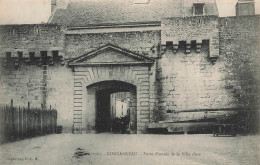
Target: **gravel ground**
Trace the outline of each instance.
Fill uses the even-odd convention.
[[[106,165],[121,164],[126,165],[130,164],[141,165],[184,165],[219,165],[260,165],[260,143],[259,145],[260,136],[248,136],[226,137],[214,137],[208,134],[200,135],[132,135],[98,134],[57,134],[51,135],[4,144],[0,146],[0,164],[41,164],[48,165],[85,164]]]

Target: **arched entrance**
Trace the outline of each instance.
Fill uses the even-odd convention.
[[[118,132],[119,130],[115,130],[117,120],[126,121],[123,119],[129,119],[126,124],[126,128],[127,132],[132,133],[136,133],[137,127],[137,110],[136,103],[137,105],[136,92],[136,86],[126,82],[111,80],[113,81],[103,81],[92,84],[87,87],[87,98],[93,98],[88,100],[88,105],[93,105],[88,108],[88,112],[92,112],[92,115],[86,115],[87,121],[91,121],[93,123],[87,122],[87,128],[93,129],[94,127],[96,133],[107,132]],[[118,106],[116,104],[115,100],[112,100],[116,98],[111,95],[119,92],[128,94],[128,105],[127,109],[129,110],[129,114],[125,115],[125,113],[120,115],[116,112]],[[95,114],[95,123],[92,119]],[[120,129],[120,133],[127,133],[121,131],[124,131]],[[89,131],[94,131],[92,130],[86,130]],[[124,108],[123,106],[122,104],[122,108]],[[119,103],[120,105],[120,100]]]
[[[145,132],[145,129],[151,118],[150,111],[150,88],[153,84],[150,84],[151,67],[154,61],[153,59],[147,57],[117,46],[112,44],[108,44],[72,60],[69,65],[73,68],[74,76],[74,88],[73,99],[74,103],[73,126],[73,133],[88,133],[105,132],[111,130],[111,111],[106,110],[112,102],[108,102],[110,94],[120,92],[129,92],[130,98],[130,128],[130,133],[140,133]]]

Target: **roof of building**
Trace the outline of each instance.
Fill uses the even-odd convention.
[[[149,3],[144,3],[138,4],[134,2],[141,0],[77,0],[71,0],[68,4],[67,9],[57,8],[48,23],[55,23],[59,25],[74,26],[85,26],[91,24],[106,24],[110,23],[114,24],[118,24],[130,22],[142,22],[157,21],[161,21],[161,18],[177,17],[188,16],[192,16],[192,8],[193,2],[190,0],[145,0]],[[204,6],[205,11],[205,15],[214,15],[218,16],[218,12],[215,0],[203,0],[203,2],[206,2]]]

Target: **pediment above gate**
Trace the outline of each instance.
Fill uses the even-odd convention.
[[[155,61],[154,60],[150,58],[143,55],[141,55],[131,51],[112,44],[108,44],[106,45],[101,47],[95,50],[83,55],[76,58],[71,61],[70,61],[69,65],[72,66],[81,66],[100,65],[130,65],[147,64],[151,64]]]

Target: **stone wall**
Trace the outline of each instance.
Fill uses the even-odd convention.
[[[185,48],[179,48],[177,53],[173,53],[172,50],[167,50],[162,56],[159,62],[159,66],[161,66],[158,71],[158,79],[160,82],[160,92],[159,107],[162,111],[172,113],[175,111],[189,110],[208,109],[214,109],[229,108],[233,107],[231,95],[227,92],[225,88],[224,72],[224,62],[218,59],[214,65],[210,60],[208,56],[209,52],[209,46],[208,42],[203,42],[200,54],[195,51],[195,46],[191,46],[191,52],[188,54],[185,53]]]
[[[35,65],[29,66],[23,63],[18,69],[14,68],[4,68],[2,64],[0,79],[1,86],[0,87],[0,94],[1,104],[10,104],[12,98],[15,106],[27,107],[29,101],[30,107],[35,108],[44,108],[48,109],[53,108],[58,110],[58,125],[63,125],[65,132],[71,132],[72,127],[72,123],[71,116],[73,116],[73,75],[70,69],[64,66],[39,66]]]
[[[128,83],[136,86],[136,96],[134,96],[137,100],[130,108],[131,113],[135,113],[136,115],[137,132],[142,133],[149,122],[150,115],[149,102],[149,70],[149,66],[116,66],[112,67],[106,66],[101,66],[99,67],[75,67],[74,78],[74,118],[79,118],[78,120],[74,120],[74,125],[75,133],[87,130],[87,131],[91,131],[95,126],[95,91],[91,87],[89,91],[86,87],[87,87],[95,83],[101,83],[100,88],[105,87],[104,82],[109,81],[118,81]],[[115,89],[120,88],[120,84],[113,88]],[[133,93],[132,88],[128,91]],[[121,85],[124,86],[124,84]]]
[[[73,86],[74,82],[72,69],[67,67],[68,66],[52,66],[48,68],[48,78],[46,90],[47,92],[46,104],[48,105],[52,105],[52,107],[58,110],[58,125],[62,125],[63,127],[63,132],[67,132],[71,133],[73,124]]]
[[[29,52],[35,52],[53,50],[62,50],[64,46],[64,38],[65,34],[63,33],[63,29],[61,26],[45,24],[42,24],[38,25],[8,25],[0,26],[0,39],[1,43],[0,47],[1,51],[1,57],[5,57],[5,52],[11,52],[15,53],[15,52],[19,51],[23,52],[23,56],[27,58]]]
[[[162,31],[154,30],[133,32],[124,32],[81,34],[65,34],[67,29],[54,25],[16,25],[0,26],[0,54],[1,60],[0,85],[0,94],[1,104],[9,104],[12,98],[15,106],[28,106],[29,101],[31,107],[57,108],[58,112],[58,124],[63,125],[66,131],[70,132],[73,125],[73,115],[75,118],[75,107],[79,104],[85,105],[86,100],[81,102],[77,100],[82,96],[86,95],[86,85],[103,80],[118,80],[137,81],[132,83],[142,90],[137,92],[137,130],[141,133],[148,122],[171,119],[176,118],[176,111],[179,118],[191,117],[195,115],[190,110],[216,109],[223,110],[228,108],[259,109],[259,94],[260,56],[259,40],[260,34],[260,16],[245,16],[220,18],[213,16],[200,16],[185,18],[171,18],[162,20]],[[109,77],[111,68],[82,68],[73,72],[65,63],[63,59],[69,60],[87,53],[108,43],[111,43],[130,50],[156,59],[152,66],[144,68],[132,67],[123,68],[123,73],[117,67],[113,68],[118,77]],[[42,60],[41,51],[47,52],[47,63]],[[187,116],[177,113],[185,110],[189,111]],[[30,52],[34,52],[36,59],[31,61]],[[139,71],[145,77],[136,80]],[[96,75],[98,69],[104,76]],[[77,77],[84,76],[78,83]],[[56,51],[58,57],[53,57]],[[6,58],[9,52],[10,58]],[[79,87],[83,89],[78,91]],[[123,75],[126,70],[127,74]],[[200,116],[204,115],[203,111]],[[129,73],[130,77],[126,77]]]
[[[163,114],[157,114],[161,120],[167,120],[172,121],[176,119],[180,120],[196,118],[196,114],[190,111],[217,109],[222,110],[229,108],[259,109],[259,73],[259,20],[259,16],[244,16],[242,17],[233,17],[214,19],[213,17],[183,18],[177,18],[165,19],[162,24],[162,51],[161,58],[158,62],[157,75],[158,87],[157,94],[158,100],[157,109]],[[197,52],[197,44],[198,39],[202,39],[201,52]],[[217,50],[219,47],[220,53],[211,55],[212,46]],[[185,115],[180,112],[189,110],[189,114]],[[190,51],[187,52],[187,45],[190,41]],[[166,42],[172,42],[172,45],[166,47]],[[212,41],[218,44],[211,46]],[[215,57],[213,61],[211,57]]]
[[[166,42],[172,42],[173,45],[179,45],[179,41],[185,41],[187,45],[191,45],[191,41],[195,41],[200,44],[201,44],[202,40],[209,40],[209,56],[215,58],[213,57],[218,57],[219,51],[219,43],[218,22],[218,17],[216,16],[198,16],[194,17],[184,17],[166,18],[162,20],[161,43],[162,45],[166,45]]]
[[[255,16],[246,16],[221,18],[219,18],[220,36],[220,54],[225,62],[224,72],[225,84],[225,89],[232,95],[234,104],[242,109],[242,110],[251,111],[250,120],[250,127],[252,132],[260,131],[259,111],[260,103],[260,76],[259,78],[260,72],[260,15]]]
[[[233,107],[229,94],[225,91],[224,86],[225,84],[221,70],[224,67],[223,62],[218,62],[214,63],[219,56],[219,48],[218,17],[214,16],[196,16],[198,17],[174,18],[167,18],[162,20],[161,43],[161,59],[158,60],[157,73],[156,81],[159,81],[157,88],[158,106],[155,117],[160,118],[156,120],[171,120],[180,116],[181,120],[194,117],[193,112],[186,116],[179,115],[174,112],[189,110],[208,109],[217,109]]]
[[[157,57],[157,50],[158,44],[160,41],[160,31],[139,31],[137,32],[128,32],[108,33],[86,34],[66,35],[66,58],[74,58],[80,56],[98,48],[109,43],[117,45],[123,48],[125,48],[138,53],[146,55],[150,57]]]
[[[62,59],[64,54],[63,48],[64,46],[64,33],[62,32],[62,28],[55,25],[9,25],[5,26],[0,26],[0,49],[1,58],[0,81],[1,84],[0,89],[0,96],[1,104],[10,104],[12,98],[15,106],[23,106],[28,107],[28,101],[31,107],[47,109],[54,108],[58,110],[58,125],[63,125],[64,131],[67,132],[71,132],[72,126],[71,116],[73,115],[73,75],[71,69],[65,66]],[[46,52],[47,58],[43,60],[45,57],[42,56],[41,52]],[[53,56],[53,51],[57,51],[57,56]],[[33,57],[29,55],[33,52]],[[8,53],[10,56],[6,57]]]
[[[105,33],[81,34],[76,35],[66,34],[66,58],[74,58],[80,56],[98,48],[109,43],[111,43],[143,55],[154,58],[158,58],[159,51],[158,46],[160,42],[160,38],[161,32],[159,31],[139,31],[135,32],[127,32]],[[143,96],[150,100],[150,104],[147,110],[141,113],[147,116],[142,118],[146,121],[142,123],[138,122],[138,126],[139,126],[138,130],[143,130],[140,128],[146,124],[149,119],[151,122],[153,119],[153,110],[157,110],[157,83],[155,78],[156,76],[156,69],[157,65],[155,64],[151,66],[150,82],[149,85],[150,93]],[[149,116],[149,110],[151,114]]]
[[[29,101],[31,107],[35,107],[40,108],[43,103],[44,97],[43,99],[43,95],[41,92],[43,86],[44,88],[44,86],[41,82],[43,78],[43,72],[41,67],[35,66],[22,66],[22,68],[18,70],[18,69],[13,68],[9,69],[4,68],[2,64],[1,69],[1,91],[0,89],[1,104],[10,104],[12,98],[14,102],[14,106],[23,106],[27,107]]]
[[[219,18],[220,36],[220,54],[225,62],[225,87],[227,91],[233,95],[235,104],[240,107],[256,109],[259,105],[259,85],[260,61],[260,46],[259,48],[260,40],[260,16],[242,16],[238,17]]]

